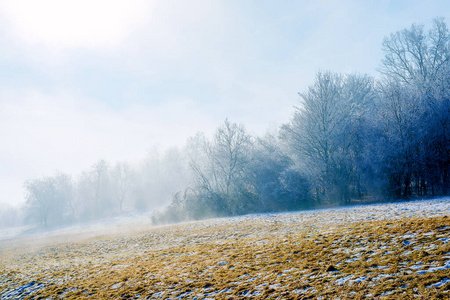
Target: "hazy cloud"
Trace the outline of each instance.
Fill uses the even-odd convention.
[[[449,1],[296,1],[292,2],[248,1],[107,1],[5,0],[0,3],[0,81],[0,165],[0,202],[21,202],[23,181],[29,177],[50,174],[58,170],[74,174],[88,167],[100,157],[110,160],[139,159],[154,145],[181,145],[198,130],[210,132],[227,117],[232,121],[243,122],[253,133],[263,133],[269,125],[287,122],[298,99],[296,94],[310,84],[319,68],[339,72],[374,73],[381,59],[381,42],[383,37],[414,22],[429,23],[436,16],[449,17]]]
[[[68,0],[64,1],[52,0],[33,1],[25,0],[6,0],[1,2],[0,6],[5,16],[10,23],[14,35],[29,44],[42,44],[52,50],[59,50],[69,47],[86,47],[91,48],[113,46],[119,45],[130,33],[136,27],[142,24],[151,14],[148,1],[134,0],[125,1],[89,0]]]

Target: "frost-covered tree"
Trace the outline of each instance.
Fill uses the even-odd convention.
[[[96,216],[99,216],[112,209],[112,194],[110,182],[109,165],[107,161],[102,159],[93,165],[91,170],[92,178],[94,185],[94,201],[93,205]]]
[[[329,72],[319,72],[313,85],[309,86],[305,93],[300,93],[300,105],[296,110],[291,122],[283,126],[282,137],[291,147],[315,189],[316,199],[325,199],[331,201],[339,200],[345,202],[361,193],[359,184],[358,163],[362,145],[362,137],[360,133],[361,124],[364,116],[366,103],[372,96],[373,80],[368,76],[350,75],[346,76]]]
[[[3,203],[0,208],[0,229],[3,228],[20,226],[23,222],[24,218],[23,214],[24,212],[22,207],[17,207],[10,205],[6,203]]]
[[[63,174],[56,174],[58,175],[45,177],[37,179],[29,180],[25,182],[26,193],[26,204],[29,215],[32,217],[37,224],[44,226],[60,224],[71,220],[72,214],[72,206],[73,186],[70,176]]]
[[[187,184],[188,178],[188,164],[185,155],[176,147],[170,148],[163,152],[159,149],[155,148],[148,152],[147,156],[141,161],[137,168],[131,196],[134,200],[135,208],[139,210],[146,210],[165,205],[169,202],[174,194],[184,189]]]
[[[93,164],[90,169],[83,172],[78,178],[76,187],[77,207],[81,207],[78,210],[78,217],[82,219],[94,219],[99,218],[113,211],[115,207],[113,202],[114,192],[111,185],[111,177],[109,165],[106,160],[100,160]]]
[[[268,133],[262,138],[258,138],[255,144],[251,170],[255,179],[254,182],[255,190],[261,204],[260,211],[280,211],[304,209],[312,206],[310,199],[308,182],[298,169],[293,160],[283,148],[277,134]]]
[[[434,18],[432,28],[425,34],[423,25],[414,24],[409,28],[393,33],[383,41],[383,50],[385,54],[381,64],[380,72],[387,78],[392,81],[400,82],[412,85],[417,84],[427,85],[432,84],[450,61],[450,38],[447,26],[443,18]]]
[[[117,203],[119,207],[120,212],[122,212],[124,208],[124,204],[128,201],[130,195],[133,176],[131,166],[126,162],[117,162],[115,166],[111,172],[111,177],[112,181],[111,184],[114,191],[114,195]]]
[[[380,131],[384,146],[382,168],[388,185],[387,190],[390,195],[396,198],[410,197],[414,194],[420,196],[447,194],[449,185],[449,167],[450,141],[448,132],[449,124],[449,95],[450,83],[449,79],[450,63],[450,36],[443,18],[433,20],[432,28],[425,34],[423,25],[413,25],[409,28],[392,34],[383,41],[383,48],[385,55],[380,70],[383,76],[379,91],[379,101],[376,109],[384,118],[379,118],[377,126]]]
[[[205,204],[215,208],[211,209],[217,213],[234,214],[242,213],[249,210],[254,205],[255,197],[253,189],[253,179],[250,173],[251,153],[253,145],[253,140],[242,125],[226,120],[216,131],[213,138],[209,140],[203,134],[199,134],[188,142],[188,148],[190,159],[190,166],[193,172],[195,183],[195,190],[199,198],[209,199],[209,203]]]
[[[380,134],[376,142],[381,149],[380,153],[371,148],[372,153],[367,154],[371,157],[376,154],[379,158],[371,158],[370,162],[377,162],[380,174],[377,176],[385,176],[388,183],[387,192],[389,196],[397,198],[406,197],[410,197],[412,192],[410,188],[415,164],[419,163],[417,155],[418,153],[416,147],[419,141],[419,130],[422,125],[420,119],[423,113],[423,108],[420,97],[417,92],[406,88],[400,84],[392,82],[390,85],[383,85],[379,94],[376,106],[376,114],[372,117],[378,121],[375,124]]]

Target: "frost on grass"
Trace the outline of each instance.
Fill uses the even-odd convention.
[[[54,240],[37,248],[21,249],[15,239],[0,243],[0,299],[30,298],[73,299],[135,298],[149,299],[196,299],[275,298],[314,298],[319,299],[342,298],[420,298],[425,299],[446,298],[450,289],[450,219],[446,216],[450,211],[449,199],[294,213],[249,216],[219,219],[147,229],[86,239],[67,241]]]

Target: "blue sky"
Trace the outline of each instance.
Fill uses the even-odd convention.
[[[39,1],[5,0],[0,3],[0,197],[0,203],[20,204],[24,196],[23,183],[26,179],[53,174],[58,170],[75,176],[101,158],[114,162],[124,160],[137,161],[156,145],[162,148],[183,145],[187,138],[199,131],[210,133],[226,118],[244,124],[251,133],[262,134],[268,129],[288,121],[298,100],[297,94],[313,82],[315,73],[320,70],[366,73],[377,76],[376,70],[382,57],[381,46],[383,37],[416,23],[422,23],[428,28],[434,17],[443,16],[450,22],[450,1],[167,1],[43,0]]]

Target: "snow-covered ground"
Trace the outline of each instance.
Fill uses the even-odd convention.
[[[45,228],[36,228],[30,225],[24,226],[0,229],[0,243],[5,240],[16,238],[22,238],[35,235],[38,236],[61,236],[73,234],[84,234],[95,233],[97,232],[102,234],[109,233],[117,233],[130,228],[148,226],[150,218],[145,214],[128,214],[130,215],[119,216],[106,218],[102,220],[94,221],[72,225],[64,225],[63,227]]]
[[[118,297],[168,299],[197,298],[223,298],[314,297],[318,299],[337,298],[384,298],[415,297],[426,299],[434,297],[449,298],[450,282],[450,207],[450,197],[441,199],[372,205],[276,214],[259,214],[156,227],[151,226],[148,217],[144,216],[111,220],[107,223],[76,226],[42,233],[28,233],[0,240],[0,295],[3,300],[38,295],[53,298],[93,298]]]
[[[228,218],[208,220],[202,222],[220,222],[224,220],[235,222],[243,220],[267,218],[279,217],[286,221],[291,217],[296,220],[318,219],[321,223],[352,222],[357,222],[367,220],[382,220],[420,216],[426,217],[431,216],[436,216],[449,214],[450,210],[450,197],[430,200],[421,200],[383,204],[375,204],[354,206],[326,209],[320,209],[297,212],[257,214]],[[69,226],[65,226],[61,228],[38,229],[28,226],[0,229],[0,247],[9,241],[14,240],[41,239],[48,240],[52,239],[57,241],[59,239],[65,241],[65,237],[93,238],[99,236],[123,234],[127,234],[131,232],[145,230],[152,228],[149,215],[145,214],[130,214],[132,215],[108,218],[103,220]]]

